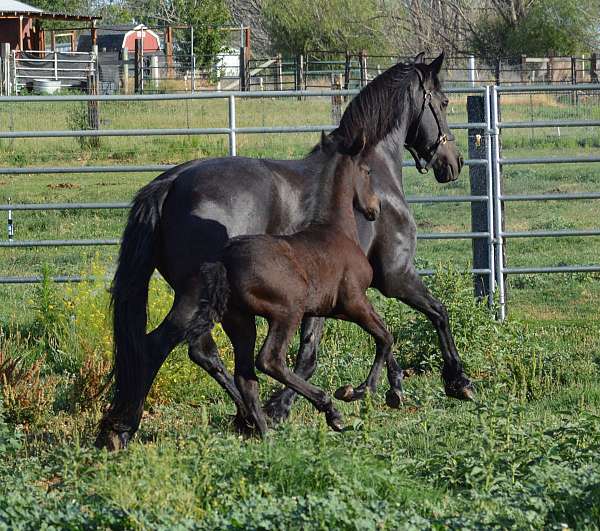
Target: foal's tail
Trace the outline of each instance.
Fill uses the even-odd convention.
[[[178,173],[173,172],[156,179],[141,189],[134,198],[123,235],[116,272],[112,284],[111,293],[113,312],[115,398],[111,411],[118,416],[124,413],[121,409],[134,402],[140,394],[144,379],[140,377],[140,372],[145,371],[144,356],[147,319],[147,307],[149,282],[157,263],[158,227],[164,202]]]
[[[214,263],[205,263],[200,266],[201,284],[200,300],[198,309],[187,331],[188,337],[199,337],[211,332],[215,323],[221,321],[224,314],[227,309],[230,295],[230,289],[225,266],[220,262]]]

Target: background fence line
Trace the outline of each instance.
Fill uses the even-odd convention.
[[[486,259],[476,258],[470,272],[487,279],[484,295],[498,293],[500,318],[506,315],[506,275],[566,272],[600,272],[600,264],[568,264],[556,266],[535,266],[507,267],[506,239],[574,236],[591,237],[600,235],[599,228],[547,230],[507,230],[503,227],[507,218],[503,203],[529,201],[571,201],[600,199],[600,191],[544,194],[511,194],[502,192],[502,166],[533,164],[572,164],[600,162],[600,156],[518,157],[502,157],[500,137],[503,129],[515,129],[549,127],[597,127],[600,123],[598,119],[581,120],[577,119],[502,121],[499,116],[503,106],[502,95],[553,92],[599,94],[600,84],[583,84],[579,85],[547,85],[452,87],[445,91],[449,94],[469,94],[478,101],[484,113],[468,117],[470,122],[449,124],[452,129],[467,129],[470,143],[476,139],[477,144],[470,145],[469,158],[465,163],[470,169],[472,189],[475,178],[481,187],[475,193],[452,196],[407,196],[410,204],[437,203],[471,203],[474,213],[478,204],[483,205],[472,219],[472,231],[417,233],[420,240],[470,239],[474,242],[485,240],[482,255],[488,254]],[[227,100],[227,126],[210,128],[98,129],[19,131],[0,131],[0,138],[10,139],[33,138],[70,138],[112,136],[227,135],[229,154],[237,154],[237,135],[331,131],[336,125],[268,126],[238,127],[236,120],[236,102],[240,99],[252,98],[327,97],[332,99],[356,95],[358,90],[324,90],[276,91],[257,92],[243,91],[175,94],[115,95],[13,96],[0,97],[0,106],[28,102],[113,102],[168,101],[218,99]],[[66,167],[56,166],[0,167],[0,175],[37,174],[153,172],[164,171],[175,165],[168,164]],[[0,211],[16,212],[23,211],[127,209],[130,204],[123,202],[81,203],[0,204]],[[2,248],[24,248],[74,246],[119,245],[117,238],[80,239],[13,240],[0,242]],[[26,283],[38,281],[39,276],[19,277],[0,277],[0,283]],[[61,282],[78,281],[85,277],[60,275],[54,279]],[[403,167],[415,166],[412,160],[403,162]],[[422,269],[420,274],[432,274],[432,269]]]

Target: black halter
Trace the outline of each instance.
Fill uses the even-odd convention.
[[[444,133],[442,129],[441,122],[437,111],[431,102],[432,94],[431,90],[425,89],[421,72],[416,68],[420,83],[420,87],[423,91],[423,103],[417,119],[413,137],[410,142],[405,142],[405,147],[411,154],[414,158],[417,170],[422,174],[427,173],[439,156],[439,146],[445,144],[449,141],[454,141],[455,137],[450,133]],[[427,107],[430,109],[438,127],[438,135],[437,139],[432,145],[427,148],[427,154],[431,156],[424,166],[422,163],[421,158],[416,149],[412,144],[415,142],[424,112]]]

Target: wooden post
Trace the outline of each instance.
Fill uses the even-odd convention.
[[[486,159],[486,148],[484,144],[485,132],[484,128],[468,128],[468,151],[470,159]],[[473,269],[488,269],[492,266],[489,262],[490,257],[487,239],[475,237],[472,241]],[[469,166],[470,187],[471,195],[476,196],[487,196],[487,170],[485,166],[475,166]],[[488,226],[487,209],[487,202],[471,202],[471,231],[476,232],[489,232],[493,228]],[[468,123],[485,123],[484,102],[484,96],[467,96]],[[483,299],[491,293],[488,283],[489,275],[485,274],[475,274],[474,279],[474,290],[476,298]]]
[[[332,104],[331,115],[332,121],[332,125],[339,125],[341,120],[342,112],[342,97],[337,95],[333,95],[331,99]],[[336,76],[332,76],[333,80],[332,85],[332,90],[340,90],[342,86],[342,76],[338,75],[336,80]]]
[[[142,44],[141,39],[136,39],[135,42],[135,93],[143,93],[143,57]]]
[[[599,79],[597,69],[597,53],[595,52],[591,54],[590,59],[590,82],[593,83],[598,83]]]
[[[89,130],[99,130],[99,109],[97,100],[89,100],[88,104],[87,121]],[[88,91],[90,95],[98,95],[97,82],[97,77],[94,72],[90,72],[88,79]],[[100,138],[97,136],[86,137],[88,141],[87,143],[89,147],[95,149],[99,147],[100,143]]]
[[[275,78],[275,83],[276,87],[279,91],[283,90],[283,73],[282,58],[282,54],[278,53],[276,57]]]
[[[10,50],[10,43],[0,43],[0,69],[2,73],[1,82],[1,87],[0,94],[9,96],[11,93],[10,60],[11,51]]]
[[[92,20],[92,25],[90,29],[91,38],[91,42],[92,48],[97,45],[97,35],[96,20]]]
[[[297,55],[296,66],[296,76],[295,90],[303,90],[305,81],[304,78],[304,58],[303,54]],[[301,99],[301,97],[298,98]]]
[[[547,59],[546,68],[546,82],[549,84],[553,82],[553,58],[550,54]]]
[[[51,33],[51,42],[52,48],[51,46],[51,51],[55,51],[56,49],[56,34],[54,30],[52,30]]]
[[[523,54],[521,56],[520,71],[521,83],[525,84],[527,81],[526,57],[526,56],[527,55]]]
[[[22,53],[23,50],[23,15],[19,16],[19,49]]]
[[[499,86],[501,82],[501,59],[498,58],[495,65],[495,85]]]
[[[368,81],[367,58],[367,53],[364,49],[359,52],[359,57],[360,79],[360,83],[361,89],[367,85]]]
[[[122,71],[121,73],[122,91],[123,94],[129,94],[129,65],[128,48],[122,48],[121,53],[121,65]]]
[[[240,91],[247,91],[248,89],[246,81],[246,47],[240,47],[239,64],[239,75]]]
[[[165,32],[165,44],[166,58],[167,74],[167,78],[172,78],[174,73],[173,68],[173,32],[172,27],[168,26]]]

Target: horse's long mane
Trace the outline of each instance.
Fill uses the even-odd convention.
[[[381,141],[397,127],[402,116],[405,96],[413,78],[410,74],[415,72],[415,63],[398,63],[375,78],[363,88],[359,94],[349,103],[342,117],[338,128],[331,133],[346,144],[350,144],[357,131],[363,130],[366,138],[365,148],[367,151]]]

